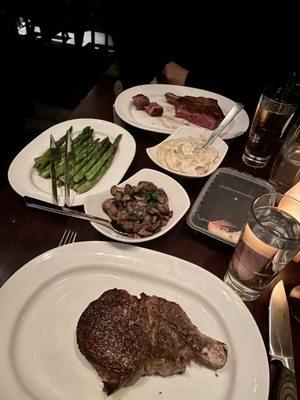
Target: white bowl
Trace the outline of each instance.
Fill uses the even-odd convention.
[[[190,206],[190,201],[186,192],[180,184],[172,178],[163,173],[150,169],[143,169],[125,181],[118,184],[118,186],[123,186],[127,183],[133,185],[137,185],[139,181],[148,181],[153,183],[160,188],[164,189],[168,197],[170,210],[173,210],[173,216],[169,221],[160,231],[149,237],[143,238],[131,238],[120,235],[101,225],[92,222],[93,227],[109,238],[128,243],[137,243],[144,242],[158,238],[170,230],[184,215]],[[84,206],[85,212],[92,215],[104,218],[109,219],[102,209],[102,203],[107,199],[112,197],[109,190],[89,196],[85,199]]]
[[[177,175],[182,177],[195,178],[200,178],[208,176],[214,172],[219,166],[223,160],[228,150],[228,145],[221,138],[217,137],[211,146],[216,149],[219,155],[218,161],[212,165],[210,169],[206,173],[199,175],[193,175],[179,172],[162,165],[158,160],[156,154],[158,148],[161,144],[177,138],[182,138],[203,136],[206,140],[212,133],[212,131],[205,128],[197,127],[183,126],[176,129],[173,134],[169,136],[164,140],[157,145],[146,149],[147,154],[153,162],[161,168],[169,172]]]

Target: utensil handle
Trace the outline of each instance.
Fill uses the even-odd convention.
[[[220,134],[235,117],[239,112],[243,109],[244,105],[240,103],[235,103],[235,104],[228,113],[225,117],[220,124],[213,132],[209,137],[203,146],[204,151]]]
[[[58,214],[77,218],[87,220],[93,222],[104,224],[107,226],[106,224],[110,225],[110,221],[99,217],[94,216],[78,211],[56,205],[51,204],[43,201],[24,196],[24,198],[26,205],[31,207]]]
[[[279,375],[275,382],[275,385],[272,394],[270,398],[272,400],[298,400],[297,391],[297,386],[295,374],[289,369],[282,365],[281,364]]]

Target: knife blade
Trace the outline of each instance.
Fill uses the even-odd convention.
[[[282,368],[278,383],[274,392],[275,396],[274,398],[279,400],[288,398],[292,400],[297,400],[297,394],[295,374],[293,348],[291,331],[289,309],[283,282],[282,280],[277,283],[272,292],[269,308],[269,352],[271,361],[276,360],[280,361],[283,367]]]
[[[50,135],[50,160],[51,176],[52,196],[52,201],[56,206],[58,203],[57,184],[56,173],[55,164],[59,161],[60,157],[60,152],[52,135]]]

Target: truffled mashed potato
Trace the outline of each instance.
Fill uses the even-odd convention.
[[[214,164],[219,160],[219,156],[218,152],[214,147],[210,146],[205,150],[201,149],[206,139],[204,136],[200,136],[198,137],[190,137],[173,139],[161,144],[158,148],[156,155],[157,159],[161,165],[168,168],[173,171],[195,176],[199,176],[205,174],[211,167]]]

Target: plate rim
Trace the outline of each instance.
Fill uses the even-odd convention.
[[[252,332],[256,337],[256,346],[261,348],[260,355],[265,365],[261,370],[260,379],[262,374],[266,375],[259,382],[260,391],[258,400],[267,400],[269,391],[269,367],[266,349],[259,330],[254,318],[246,306],[238,296],[223,281],[213,274],[200,266],[180,258],[153,250],[121,243],[93,241],[88,241],[84,242],[79,242],[51,249],[37,256],[25,264],[9,278],[7,282],[0,288],[0,300],[4,300],[8,293],[14,296],[14,292],[9,293],[14,287],[22,282],[22,278],[28,274],[30,279],[30,274],[38,274],[41,281],[49,276],[50,278],[55,276],[59,269],[54,267],[49,275],[49,268],[40,268],[39,263],[46,262],[52,257],[59,256],[63,254],[74,254],[76,248],[82,253],[90,253],[92,251],[94,256],[99,255],[112,257],[125,256],[127,260],[134,258],[140,261],[146,258],[152,264],[158,256],[167,264],[167,268],[176,271],[178,268],[178,263],[182,263],[184,267],[197,274],[200,278],[203,276],[211,281],[211,284],[216,283],[224,289],[224,295],[229,296],[231,301],[241,310],[243,316],[251,325]],[[186,287],[190,283],[195,291],[195,282],[188,282],[188,278],[183,280]],[[3,302],[0,301],[0,313],[4,308],[7,313],[7,307],[2,306]],[[173,278],[165,275],[161,277],[168,280]],[[68,266],[63,265],[61,272],[68,268]],[[245,397],[250,399],[249,393],[244,393]],[[200,286],[204,283],[199,278]],[[3,333],[0,328],[0,334],[3,338]],[[32,288],[28,293],[32,295]],[[121,267],[126,267],[124,263]],[[72,268],[76,268],[75,264]]]
[[[214,92],[204,89],[188,86],[175,85],[167,84],[153,84],[143,84],[134,86],[126,89],[119,94],[116,99],[113,106],[117,114],[122,120],[131,125],[142,130],[150,132],[155,132],[168,135],[172,134],[174,130],[170,128],[161,128],[154,126],[146,126],[139,122],[122,112],[120,108],[120,102],[124,96],[126,96],[131,90],[135,89],[139,89],[156,86],[161,87],[165,87],[169,89],[180,88],[184,87],[188,90],[198,90],[207,93],[207,96],[216,95],[220,97],[226,101],[230,101],[234,106],[235,101],[230,98],[218,93]],[[231,136],[227,138],[223,138],[223,140],[228,140],[233,139],[242,135],[246,132],[250,124],[250,120],[247,113],[244,109],[240,112],[245,115],[245,125],[247,125],[245,129],[237,135]]]
[[[42,191],[40,195],[33,193],[29,190],[25,191],[16,183],[13,175],[15,171],[16,165],[20,158],[22,158],[31,147],[35,145],[35,142],[38,142],[45,137],[46,138],[55,128],[59,128],[66,124],[71,124],[75,125],[77,122],[82,123],[86,121],[87,124],[95,124],[99,123],[108,126],[114,126],[115,130],[117,128],[131,143],[128,150],[126,157],[128,160],[126,169],[122,171],[122,176],[118,178],[118,182],[122,179],[132,162],[136,153],[136,142],[134,138],[128,130],[110,121],[94,118],[75,118],[69,120],[63,121],[51,126],[42,132],[32,140],[18,152],[11,162],[7,173],[8,181],[12,189],[22,197],[26,195],[37,199],[45,201],[52,202],[51,195],[49,194],[42,193]],[[80,195],[76,195],[74,198],[74,203],[70,206],[73,207],[83,205],[85,197],[89,196],[89,191]],[[99,190],[101,191],[105,189]]]

